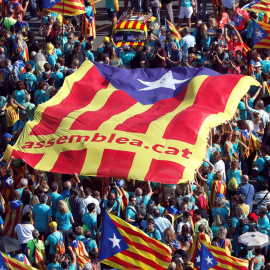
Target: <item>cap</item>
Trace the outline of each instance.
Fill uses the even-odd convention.
[[[53,44],[49,43],[47,45],[47,53],[50,54],[53,52],[54,46]]]
[[[117,181],[117,185],[119,188],[123,188],[125,183],[123,179],[121,179]]]
[[[48,225],[52,228],[57,228],[57,223],[54,221],[53,221]]]
[[[5,133],[3,136],[4,139],[10,138],[14,138],[12,137],[14,136],[8,133]]]
[[[252,219],[254,222],[257,222],[258,218],[258,216],[254,213],[250,213],[248,216],[248,218]]]
[[[174,42],[171,42],[170,47],[172,48],[178,45]]]
[[[216,196],[215,202],[216,200],[217,202],[217,198],[224,197],[225,199],[225,197],[222,193],[218,193]]]
[[[19,114],[22,115],[26,115],[26,112],[23,110],[21,110]]]
[[[104,37],[103,43],[104,42],[105,43],[110,42],[110,38],[108,37]]]
[[[255,67],[262,67],[262,64],[260,62],[256,62],[254,66]]]
[[[128,50],[130,48],[128,44],[125,44],[122,46],[123,50]]]

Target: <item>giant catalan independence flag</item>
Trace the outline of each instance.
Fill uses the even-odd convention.
[[[85,13],[85,8],[83,4],[80,0],[43,0],[43,7],[44,9],[48,9],[49,11],[63,15],[74,16],[79,15]]]
[[[33,121],[28,122],[14,147],[8,147],[4,158],[14,157],[23,159],[31,166],[44,171],[105,177],[120,177],[174,184],[183,179],[188,180],[194,178],[194,170],[200,166],[205,155],[208,134],[211,126],[216,126],[231,118],[235,112],[240,99],[246,92],[251,84],[259,85],[255,79],[248,76],[232,75],[221,75],[211,70],[202,68],[146,69],[124,69],[89,61],[85,61],[78,71],[67,77],[61,90],[49,101],[38,106]]]
[[[110,213],[104,211],[102,223],[101,245],[100,260],[101,262],[118,269],[127,269],[162,270],[166,270],[171,260],[171,252],[170,248],[159,241],[153,239],[136,227],[131,225],[128,223]]]

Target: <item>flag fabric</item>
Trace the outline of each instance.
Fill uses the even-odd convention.
[[[270,25],[254,20],[253,23],[253,48],[270,48]]]
[[[8,1],[6,12],[6,17],[7,15],[7,11],[11,9],[14,11],[13,18],[16,19],[17,19],[17,14],[21,13],[22,15],[21,8],[21,3],[20,3],[17,1]]]
[[[249,147],[247,151],[246,152],[244,157],[247,158],[255,151],[259,150],[261,148],[262,144],[258,138],[256,132],[252,132],[249,130],[241,130],[240,136],[240,140],[247,146]],[[243,153],[243,149],[242,146],[240,146],[240,149]]]
[[[258,1],[254,1],[247,5],[249,6],[245,7],[246,10],[260,13],[270,14],[270,3],[269,1],[261,0],[256,0]]]
[[[72,249],[74,252],[76,254],[79,265],[83,268],[86,263],[91,261],[85,248],[83,243],[82,242],[78,240],[74,240],[71,244]]]
[[[197,250],[195,261],[194,265],[195,269],[208,270],[208,269],[229,270],[248,270],[248,264],[249,266],[248,260],[244,260],[231,256],[226,253],[225,249],[218,247],[213,246],[205,242],[201,242],[201,248]]]
[[[3,196],[5,201],[8,202],[11,200],[12,200],[13,192],[15,189],[15,183],[13,179],[13,178],[5,176],[4,175],[3,182]]]
[[[181,34],[179,32],[171,22],[166,19],[165,20],[165,25],[166,31],[169,30],[171,30],[172,34],[172,35],[176,40],[180,41],[181,39]]]
[[[195,261],[195,257],[197,256],[198,249],[199,251],[201,248],[201,244],[202,242],[206,243],[207,242],[211,243],[211,241],[208,235],[208,238],[207,235],[204,233],[196,233],[194,237],[190,252],[192,257],[192,261]]]
[[[49,11],[63,15],[74,16],[79,15],[85,13],[85,8],[81,1],[79,0],[44,0],[43,3],[43,7],[44,9],[48,9]]]
[[[82,22],[82,33],[86,36],[92,36],[95,40],[96,36],[96,27],[94,11],[93,6],[89,6],[85,8],[85,14],[83,15]]]
[[[36,269],[42,270],[46,270],[47,268],[45,264],[44,258],[42,252],[35,246],[33,254],[36,267],[38,268]]]
[[[23,205],[21,201],[17,200],[18,201],[10,200],[12,201],[8,202],[6,213],[6,215],[4,225],[4,235],[10,236],[11,238],[15,238],[14,228],[15,228],[17,224],[21,223],[22,218],[22,214],[24,206]]]
[[[128,204],[128,198],[127,198],[125,190],[123,188],[119,188],[122,194],[122,198],[121,205],[122,210],[125,210],[127,208]]]
[[[263,84],[265,88],[265,96],[268,96],[266,97],[270,96],[270,81],[268,80],[266,81],[264,81]]]
[[[223,194],[225,197],[226,189],[226,185],[220,181],[219,180],[215,180],[212,184],[211,191],[209,197],[209,206],[211,210],[214,207],[216,207],[216,201],[217,194]]]
[[[137,269],[154,270],[156,269],[163,270],[167,269],[171,259],[171,252],[170,248],[159,241],[153,239],[136,227],[126,222],[110,213],[104,211],[102,222],[101,247],[100,258],[100,262],[118,269]]]
[[[114,7],[115,11],[119,11],[119,1],[118,0],[114,0]]]
[[[24,264],[27,265],[31,266],[31,265],[28,259],[25,254],[20,253],[22,254],[17,254],[15,257],[15,259]]]
[[[242,53],[245,58],[246,60],[247,58],[247,52],[251,50],[250,49],[244,42],[242,48]]]
[[[3,159],[7,160],[11,156],[18,159],[24,159],[26,163],[37,169],[60,173],[85,175],[103,177],[118,177],[150,181],[168,184],[177,184],[182,179],[186,181],[193,179],[195,170],[200,166],[205,154],[208,134],[211,126],[216,126],[231,118],[235,112],[241,97],[245,94],[250,85],[260,85],[257,81],[249,76],[233,75],[221,75],[212,70],[200,68],[148,69],[123,69],[86,60],[79,70],[66,78],[63,86],[54,97],[45,103],[39,105],[35,112],[34,121],[28,121],[14,147],[8,146]],[[88,89],[82,93],[83,88]]]
[[[17,260],[13,258],[9,257],[5,254],[1,252],[0,253],[0,269],[7,270],[37,270],[37,269],[31,266],[24,264]]]

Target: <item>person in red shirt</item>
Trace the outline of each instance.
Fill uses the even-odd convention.
[[[226,13],[225,8],[223,4],[220,4],[219,8],[218,6],[217,24],[219,28],[223,29],[225,25],[229,22],[229,15]]]
[[[241,37],[241,36],[238,31],[234,26],[230,24],[228,27],[225,27],[224,32],[225,39],[228,44],[229,49],[229,53],[231,53],[234,57],[236,52],[237,51],[239,50],[242,51],[243,44],[243,41]],[[234,36],[233,34],[233,40],[228,37],[228,33],[227,32],[229,26],[230,30],[234,30],[235,34]]]

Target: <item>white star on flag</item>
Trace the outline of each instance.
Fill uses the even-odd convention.
[[[194,259],[196,259],[196,263],[199,263],[200,261],[200,256],[198,256]]]
[[[177,90],[176,89],[175,85],[183,83],[191,79],[192,78],[189,78],[181,80],[177,80],[173,78],[173,75],[171,71],[166,72],[161,78],[155,81],[151,82],[147,81],[143,81],[139,79],[137,79],[139,82],[147,86],[147,87],[139,89],[138,91],[142,91],[151,90],[157,89],[162,87],[163,88],[168,88],[173,90]]]
[[[257,37],[258,37],[262,38],[263,34],[260,30],[258,31],[256,31],[256,33]]]
[[[212,260],[214,259],[212,257],[211,259],[208,255],[208,257],[204,259],[207,261],[207,266],[209,264],[213,264]]]
[[[112,247],[113,249],[116,245],[120,250],[120,245],[119,244],[121,240],[122,242],[122,239],[117,239],[115,233],[113,238],[108,238],[109,240],[113,242],[113,247]]]
[[[55,0],[50,0],[50,3],[55,2]]]

